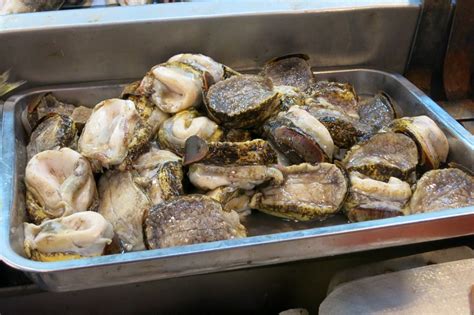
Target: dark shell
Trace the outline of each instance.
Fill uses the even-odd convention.
[[[219,82],[211,86],[206,96],[206,100],[205,104],[209,117],[226,128],[241,128],[248,129],[257,127],[267,119],[279,110],[279,95],[273,88],[272,82],[267,78],[255,75],[239,75]]]
[[[209,242],[242,237],[246,236],[245,228],[240,224],[237,213],[227,213],[223,211],[220,203],[209,197],[202,195],[187,195],[174,198],[151,208],[146,216],[144,227],[145,237],[147,248],[151,249],[162,248]],[[234,218],[229,218],[230,215],[235,215]]]
[[[66,103],[58,100],[52,93],[46,93],[33,98],[29,103],[27,107],[23,113],[22,121],[26,131],[31,132],[37,125],[42,118],[50,114],[60,114],[69,117],[71,117],[75,109],[75,105]]]
[[[231,129],[225,131],[223,141],[232,142],[240,142],[249,141],[253,139],[252,133],[250,131],[242,129]]]
[[[349,171],[356,171],[373,179],[387,182],[390,177],[396,177],[406,181],[411,178],[418,162],[418,153],[416,143],[408,137],[402,134],[394,133],[380,133],[375,135],[366,142],[354,146],[347,153],[343,161],[345,168]]]
[[[305,106],[304,109],[310,113],[314,117],[318,119],[328,130],[334,142],[334,144],[340,148],[349,149],[362,137],[366,136],[367,132],[361,124],[355,119],[347,115],[341,110],[322,107],[320,106]]]
[[[184,165],[188,165],[197,162],[206,164],[221,165],[225,166],[230,164],[237,165],[267,165],[277,163],[277,157],[276,153],[267,141],[260,139],[256,139],[244,142],[213,142],[207,143],[197,136],[192,136],[186,140],[184,159]]]
[[[37,126],[33,131],[30,138],[30,141],[27,146],[27,155],[29,160],[35,155],[40,152],[48,150],[57,149],[64,147],[68,147],[75,148],[77,145],[77,130],[75,124],[71,118],[60,114],[51,113],[43,117],[39,122]]]
[[[282,85],[296,87],[303,91],[307,89],[315,81],[314,75],[308,62],[309,57],[301,54],[294,54],[275,58],[267,62],[262,69],[262,75],[270,78],[274,85]]]

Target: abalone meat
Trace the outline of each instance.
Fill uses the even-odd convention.
[[[137,81],[130,84],[125,87],[122,93],[121,98],[126,100],[130,100],[134,102],[136,109],[142,120],[144,124],[150,128],[150,135],[155,135],[161,125],[170,115],[164,112],[154,105],[148,97],[137,92],[137,90],[140,84],[140,81]]]
[[[256,186],[270,181],[276,184],[282,183],[283,175],[278,169],[261,165],[232,166],[223,166],[207,165],[199,163],[194,163],[189,168],[188,176],[191,183],[196,187],[205,191],[215,189],[219,187],[226,186],[247,190],[251,190]]]
[[[111,243],[114,235],[112,225],[99,214],[92,211],[74,213],[64,217],[45,221],[39,225],[24,223],[24,229],[25,233],[24,246],[25,252],[28,257],[34,260],[46,262],[66,260],[86,257],[101,256],[104,252],[104,248]]]
[[[416,188],[410,201],[410,213],[416,213],[429,212],[451,208],[460,208],[474,205],[474,176],[456,168],[447,168],[449,169],[431,170],[424,174],[417,182]]]
[[[392,177],[396,177],[405,181],[411,180],[418,162],[418,152],[415,142],[405,135],[398,133],[387,132],[385,133],[379,133],[375,135],[367,141],[354,146],[347,153],[343,161],[344,166],[349,172],[356,171],[373,179],[386,182]]]
[[[151,148],[150,151],[142,155],[136,159],[133,164],[133,168],[138,171],[139,176],[140,176],[151,203],[154,205],[158,204],[175,196],[182,195],[183,193],[183,187],[182,183],[183,179],[182,159],[170,151],[164,150],[159,150],[155,148]]]
[[[251,197],[254,195],[255,191],[251,190],[245,190],[237,188],[231,187],[220,187],[208,192],[206,195],[219,202],[221,205],[224,211],[228,212],[233,211],[237,212],[241,218],[246,216],[251,213],[250,202]]]
[[[330,134],[326,127],[306,111],[297,106],[292,106],[289,111],[281,113],[276,117],[267,121],[264,127],[264,131],[271,143],[293,163],[297,163],[306,162],[313,163],[332,160],[334,149],[334,144]]]
[[[219,141],[223,136],[223,131],[215,122],[206,117],[201,115],[195,110],[185,110],[187,111],[182,111],[168,119],[163,123],[159,131],[158,136],[159,141],[162,148],[167,149],[179,155],[184,153],[185,144],[187,139],[192,136],[197,136],[206,141]]]
[[[155,206],[150,209],[145,220],[144,229],[146,238],[147,248],[152,249],[186,245],[230,239],[238,238],[246,236],[246,231],[244,226],[240,224],[239,217],[237,213],[233,211],[227,212],[222,210],[221,204],[209,197],[202,195],[187,195],[175,198]]]
[[[63,148],[59,150],[49,150],[38,153],[28,162],[25,172],[26,198],[26,208],[31,219],[34,223],[38,224],[47,219],[53,219],[69,215],[76,212],[85,211],[95,207],[97,199],[97,192],[94,177],[88,160],[75,151],[68,148]]]
[[[148,210],[151,205],[150,200],[141,187],[135,181],[137,174],[131,171],[122,172],[114,171],[108,171],[101,176],[98,186],[100,199],[98,212],[112,224],[115,234],[114,243],[119,247],[122,252],[136,251],[145,249],[142,228],[144,212]]]
[[[358,97],[352,85],[346,83],[323,81],[319,81],[312,85],[305,91],[313,103],[319,104],[324,107],[334,107],[343,111],[348,115],[356,119],[360,119],[358,112],[359,108]]]
[[[113,99],[109,99],[99,103],[95,106],[92,114],[88,120],[79,139],[78,146],[79,152],[90,160],[95,170],[99,171],[102,167],[107,168],[118,165],[125,161],[129,154],[132,148],[135,154],[139,153],[139,149],[147,144],[150,135],[146,128],[143,130],[140,117],[133,102],[129,100]]]
[[[70,147],[74,149],[77,145],[77,129],[75,124],[71,118],[63,115],[51,113],[46,116],[45,115],[33,131],[30,137],[30,140],[27,146],[27,156],[29,160],[38,153],[43,151],[59,149],[63,147]]]
[[[205,77],[201,71],[188,64],[180,62],[168,62],[153,67],[142,80],[137,91],[139,94],[147,96],[159,109],[166,113],[176,113],[200,104],[202,100],[202,92],[207,90],[207,82]]]
[[[288,86],[297,88],[302,91],[308,89],[315,79],[314,75],[308,62],[309,58],[308,56],[301,54],[295,54],[291,55],[288,55],[272,59],[265,64],[262,70],[262,75],[270,78],[275,86]]]
[[[273,85],[270,79],[261,76],[253,75],[238,75],[219,82],[211,86],[206,96],[205,104],[209,117],[226,128],[242,128],[247,129],[252,128],[256,128],[263,122],[279,110],[279,94],[274,90]]]
[[[412,194],[409,184],[391,176],[387,182],[383,182],[371,179],[357,172],[350,173],[350,185],[348,197],[344,204],[345,212],[351,222],[356,222],[404,215],[404,208]]]
[[[255,139],[250,141],[240,142],[212,142],[208,143],[197,136],[192,136],[186,140],[184,159],[184,165],[198,162],[200,163],[218,165],[222,166],[229,165],[265,165],[277,163],[277,157],[276,153],[267,141],[260,139]]]
[[[336,165],[327,163],[321,163],[314,165],[304,163],[285,167],[279,167],[284,177],[283,183],[279,184],[270,184],[264,187],[259,188],[257,192],[252,198],[250,207],[275,216],[290,219],[305,221],[315,219],[323,219],[336,213],[342,205],[345,198],[348,186],[348,182],[343,172]]]
[[[416,142],[419,150],[420,160],[420,164],[427,169],[435,169],[439,167],[441,163],[446,162],[449,150],[449,144],[445,135],[433,120],[427,116],[417,116],[413,117],[405,117],[395,120],[389,125],[389,129],[395,132],[400,132],[408,135]]]

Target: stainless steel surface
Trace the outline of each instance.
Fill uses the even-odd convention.
[[[333,257],[316,259],[261,267],[147,282],[71,292],[45,292],[19,279],[8,288],[0,289],[0,308],[2,315],[17,314],[161,314],[277,314],[283,310],[296,307],[303,307],[309,310],[311,314],[316,314],[320,303],[324,300],[330,280],[337,272],[362,265],[415,254],[458,246],[474,246],[474,236],[383,249]],[[0,284],[15,272],[0,264]]]
[[[28,260],[22,256],[22,223],[25,219],[23,178],[25,163],[25,146],[27,141],[20,120],[20,113],[35,94],[52,91],[60,98],[73,102],[79,102],[92,105],[102,99],[118,95],[121,85],[106,83],[40,88],[14,96],[5,103],[3,118],[3,144],[1,172],[3,180],[2,198],[3,202],[0,220],[0,250],[6,263],[25,272],[43,288],[60,291],[144,281],[272,264],[406,244],[416,243],[474,234],[474,207],[463,208],[367,222],[349,224],[339,215],[328,221],[299,224],[286,222],[262,215],[255,215],[247,224],[253,236],[243,239],[225,241],[99,257],[61,262],[44,263]],[[321,79],[329,79],[351,82],[360,94],[373,94],[382,89],[395,100],[399,115],[416,115],[425,114],[433,118],[447,135],[451,149],[449,159],[472,169],[474,160],[474,142],[471,135],[429,98],[401,76],[374,70],[348,70],[320,72],[316,75]],[[299,230],[281,233],[275,233],[295,229]]]
[[[239,69],[253,69],[271,57],[298,52],[303,52],[309,55],[314,66],[319,69],[341,67],[367,67],[402,73],[405,67],[416,27],[421,1],[413,0],[303,1],[299,0],[285,1],[277,0],[255,1],[242,0],[160,4],[132,7],[96,8],[0,16],[0,69],[11,69],[12,80],[27,80],[31,88],[40,85],[136,78],[141,76],[152,66],[179,52],[200,52],[211,56],[219,61]]]

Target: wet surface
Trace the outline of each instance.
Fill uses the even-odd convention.
[[[335,215],[323,221],[314,220],[312,221],[300,221],[288,220],[265,214],[256,210],[252,210],[252,214],[246,217],[242,220],[242,224],[246,227],[248,236],[253,236],[271,234],[301,230],[338,225],[348,223],[347,217],[340,213]]]

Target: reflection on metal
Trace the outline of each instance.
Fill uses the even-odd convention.
[[[239,1],[180,3],[158,5],[68,10],[0,17],[0,69],[11,69],[12,80],[25,79],[31,86],[135,78],[141,77],[153,66],[180,52],[197,52],[209,55],[221,62],[238,69],[255,69],[271,58],[296,52],[309,54],[313,67],[320,69],[331,68],[366,67],[401,73],[406,65],[419,12],[419,1],[359,0],[355,6],[353,2],[319,1]]]

